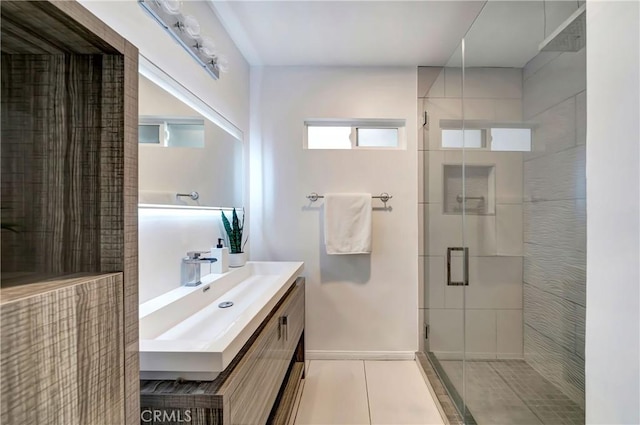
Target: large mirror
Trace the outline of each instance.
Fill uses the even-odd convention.
[[[224,128],[210,118],[221,120],[215,111],[207,110],[207,106],[192,102],[200,111],[185,103],[193,95],[162,72],[144,72],[142,60],[139,82],[139,203],[144,206],[233,207],[242,205],[243,183],[243,144],[232,127]],[[147,63],[147,69],[153,66]]]

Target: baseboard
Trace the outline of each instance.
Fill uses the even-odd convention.
[[[306,359],[311,360],[415,360],[415,352],[411,351],[337,351],[315,350],[309,350],[305,352]]]

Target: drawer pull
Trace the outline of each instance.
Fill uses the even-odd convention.
[[[279,339],[281,339],[283,335],[286,342],[288,339],[288,316],[281,316],[279,319]]]

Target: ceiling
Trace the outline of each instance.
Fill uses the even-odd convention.
[[[523,67],[537,52],[537,46],[543,40],[545,14],[548,34],[576,8],[576,2],[562,1],[530,1],[430,1],[423,0],[413,1],[320,1],[308,0],[286,1],[223,1],[209,0],[210,5],[240,50],[252,66],[445,66],[467,32],[465,61],[467,66]]]

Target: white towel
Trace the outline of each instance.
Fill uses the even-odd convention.
[[[365,193],[329,193],[325,195],[324,209],[324,224],[325,242],[327,254],[366,254],[371,253],[372,209],[371,194]]]

